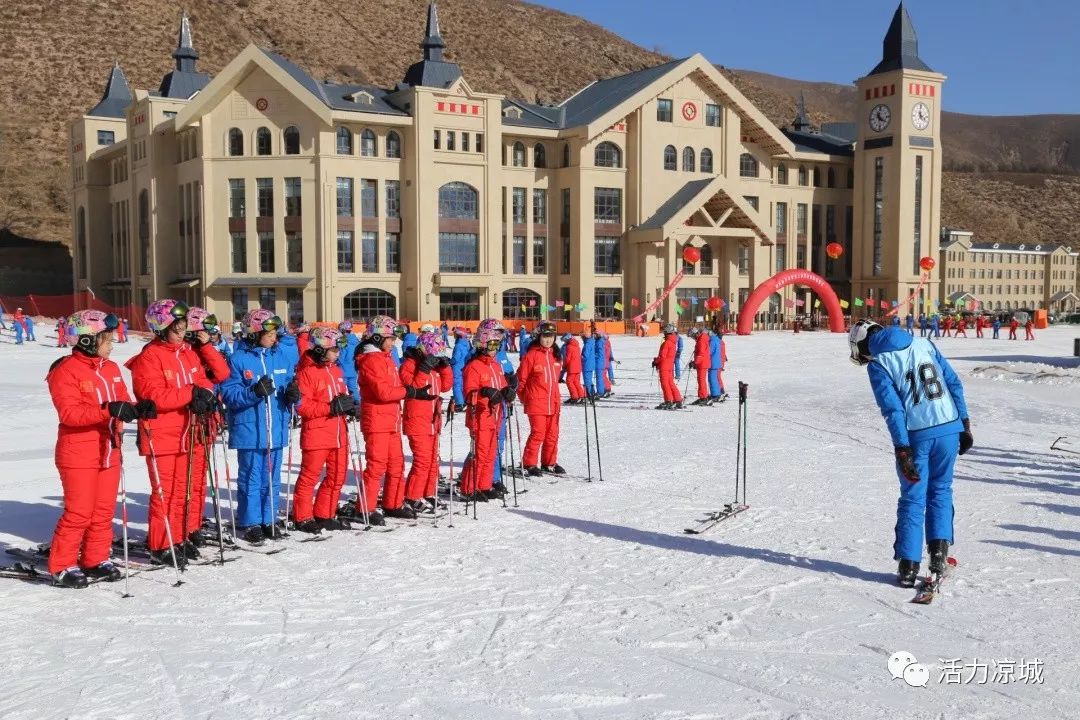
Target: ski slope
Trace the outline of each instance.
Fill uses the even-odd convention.
[[[192,567],[176,589],[171,569],[132,577],[133,598],[121,598],[123,583],[72,591],[0,579],[0,665],[4,718],[567,718],[1080,718],[1080,587],[1080,457],[1048,449],[1058,435],[1080,436],[1080,364],[1070,356],[1076,326],[1043,330],[1034,342],[943,338],[939,344],[965,382],[976,447],[958,462],[955,489],[958,568],[930,607],[910,604],[914,592],[894,587],[891,547],[897,486],[889,440],[863,370],[849,364],[843,335],[774,333],[728,338],[727,386],[748,382],[749,510],[694,538],[681,530],[733,496],[737,402],[673,413],[640,409],[660,402],[650,365],[657,339],[614,338],[618,393],[598,409],[604,482],[531,480],[516,509],[489,502],[472,518],[366,534],[341,533],[324,543],[295,544],[273,557],[244,553],[225,567]],[[0,547],[27,547],[49,539],[59,512],[61,490],[52,461],[56,419],[42,380],[57,348],[3,343],[0,352]],[[145,534],[147,469],[128,441],[125,452],[133,537]],[[584,413],[564,407],[560,461],[572,473],[585,474]],[[908,651],[930,671],[925,688],[892,677],[886,663],[896,651]],[[469,443],[459,418],[454,434],[454,458],[459,465]],[[941,681],[956,658],[971,666],[958,683]],[[1039,659],[1041,676],[1020,681],[1020,663]],[[138,340],[115,348],[120,363],[140,348]],[[992,676],[1011,659],[1016,676]],[[443,433],[443,459],[449,460],[449,434]]]

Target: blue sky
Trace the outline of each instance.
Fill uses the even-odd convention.
[[[586,18],[646,48],[657,48],[674,57],[700,52],[714,63],[806,80],[849,83],[870,70],[881,57],[881,42],[897,5],[896,0],[818,0],[811,2],[776,0],[537,0],[533,2]],[[950,111],[994,115],[1080,113],[1080,1],[1070,0],[906,0],[919,40],[921,57],[930,67],[945,74],[944,108]]]

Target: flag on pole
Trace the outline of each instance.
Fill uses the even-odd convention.
[[[683,307],[681,305],[677,304],[675,308],[675,311],[677,315],[682,315],[684,311]]]
[[[520,307],[522,312],[526,312],[526,307],[523,303]]]
[[[787,307],[794,307],[794,302],[790,299],[785,299],[784,302],[784,306]]]

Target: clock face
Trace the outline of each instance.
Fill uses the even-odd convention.
[[[888,106],[884,104],[878,104],[871,109],[869,117],[869,124],[871,129],[876,132],[882,132],[888,127],[891,120],[891,112]]]
[[[927,105],[922,102],[918,102],[913,106],[911,114],[911,119],[913,127],[918,130],[923,130],[927,129],[930,123],[930,111]]]

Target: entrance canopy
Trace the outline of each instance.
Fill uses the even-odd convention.
[[[688,182],[659,207],[652,216],[629,231],[629,239],[635,243],[663,243],[670,239],[678,240],[692,236],[711,237],[757,238],[765,245],[772,245],[762,217],[738,192],[732,189],[728,180],[721,175]]]

